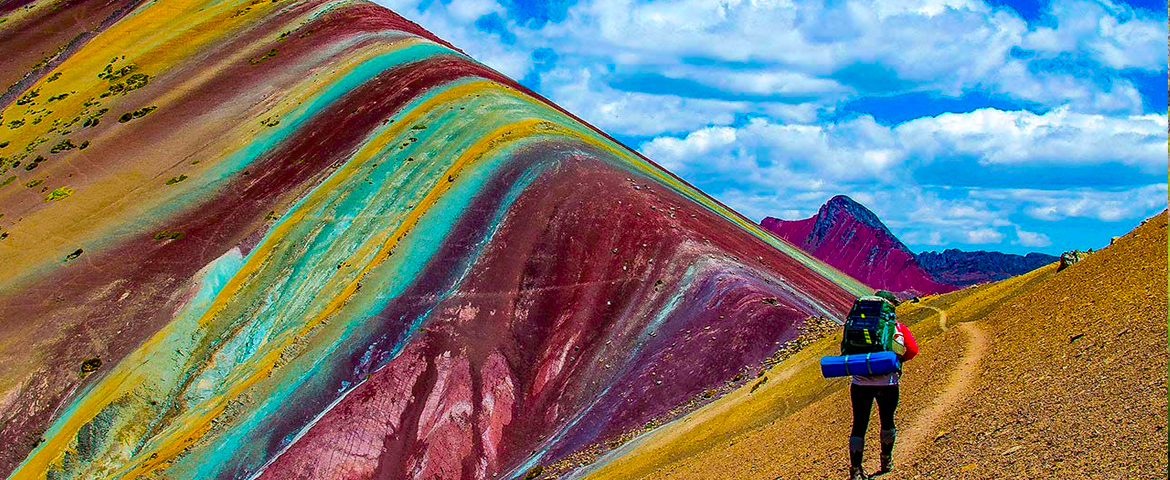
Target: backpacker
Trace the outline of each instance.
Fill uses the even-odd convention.
[[[864,296],[856,300],[845,321],[843,337],[841,343],[841,351],[843,355],[859,354],[892,350],[891,346],[896,330],[896,318],[893,305],[881,297],[873,296]]]

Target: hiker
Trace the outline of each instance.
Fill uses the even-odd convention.
[[[881,465],[880,470],[874,475],[881,475],[892,471],[892,455],[896,434],[894,415],[899,397],[899,381],[901,374],[900,370],[890,373],[874,375],[853,375],[850,389],[853,418],[852,429],[849,440],[850,470],[850,480],[865,480],[869,478],[864,472],[862,464],[866,431],[868,426],[872,406],[876,399],[880,419]],[[909,329],[895,319],[895,329],[890,347],[897,355],[901,362],[910,361],[918,352],[918,347]],[[884,308],[892,318],[894,308],[899,302],[891,292],[880,290],[874,294],[889,303],[888,311]]]

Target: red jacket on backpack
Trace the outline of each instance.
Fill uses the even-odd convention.
[[[911,330],[899,321],[896,325],[896,330],[898,334],[901,334],[903,342],[906,348],[905,352],[898,356],[900,361],[904,363],[915,357],[919,351],[916,341],[910,331]]]

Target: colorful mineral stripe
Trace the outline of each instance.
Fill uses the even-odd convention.
[[[12,479],[185,478],[502,478],[536,471],[566,475],[584,452],[694,408],[696,400],[765,359],[810,316],[839,316],[866,287],[799,251],[587,124],[381,6],[355,1],[294,0],[109,2],[66,0],[0,4],[0,41],[9,53],[0,74],[8,88],[0,104],[0,349],[0,473]]]

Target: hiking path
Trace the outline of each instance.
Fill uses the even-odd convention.
[[[957,325],[966,338],[966,348],[957,367],[951,373],[941,394],[936,397],[927,408],[922,410],[913,418],[905,432],[900,434],[897,450],[902,452],[903,461],[918,459],[927,443],[947,433],[939,429],[943,427],[942,422],[948,415],[969,392],[979,372],[979,367],[987,352],[988,340],[984,331],[975,322],[966,322]],[[945,332],[948,328],[946,324],[947,316],[944,310],[927,306],[939,313],[939,325]],[[893,475],[886,478],[898,478],[896,469]]]

